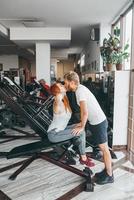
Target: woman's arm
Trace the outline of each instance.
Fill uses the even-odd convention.
[[[55,96],[54,105],[54,112],[57,114],[62,112],[63,107],[62,96],[61,95],[57,95]]]

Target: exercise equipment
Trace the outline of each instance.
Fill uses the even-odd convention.
[[[39,137],[41,141],[37,141],[29,144],[19,146],[14,148],[9,152],[1,152],[1,156],[5,156],[9,159],[10,158],[14,158],[20,156],[30,156],[30,158],[29,158],[23,162],[20,162],[10,166],[5,167],[4,169],[0,169],[0,172],[2,172],[12,168],[17,165],[17,166],[21,165],[21,167],[10,176],[9,179],[13,180],[32,162],[36,159],[41,158],[50,162],[74,173],[85,178],[85,185],[89,184],[89,182],[92,186],[91,188],[87,187],[89,191],[93,191],[93,184],[91,181],[91,173],[85,173],[85,172],[68,165],[67,164],[62,162],[63,157],[64,157],[70,148],[74,141],[70,140],[66,141],[52,144],[48,139],[47,136],[47,129],[51,122],[52,118],[50,114],[49,110],[52,105],[54,96],[49,96],[46,101],[45,100],[42,104],[33,102],[31,104],[27,99],[29,100],[29,95],[21,88],[6,78],[0,82],[0,98],[5,102],[7,106],[11,108],[15,113],[20,115],[22,119],[26,121],[26,122],[35,132]],[[65,147],[64,151],[59,159],[60,160],[53,159],[49,154],[49,153],[43,151],[58,145],[63,146]]]

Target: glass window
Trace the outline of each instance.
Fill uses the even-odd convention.
[[[125,30],[124,35],[124,45],[128,44],[127,43],[129,44],[128,51],[130,55],[129,59],[127,60],[125,60],[125,67],[126,71],[128,69],[130,69],[130,65],[131,53],[131,44],[132,40],[131,42],[132,30],[132,9],[124,16],[125,20],[124,18],[125,22],[124,32]]]
[[[85,66],[85,54],[83,54],[80,59],[80,65],[81,67]]]
[[[114,36],[116,36],[120,41],[120,19],[114,26],[114,31],[113,29]]]

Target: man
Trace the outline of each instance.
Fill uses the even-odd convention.
[[[78,74],[72,71],[68,72],[70,73],[65,74],[64,78],[65,86],[68,91],[75,91],[76,95],[77,103],[80,107],[81,117],[81,121],[73,130],[73,134],[78,135],[84,130],[87,120],[89,121],[90,127],[90,131],[92,132],[96,145],[99,145],[100,148],[103,153],[104,162],[105,166],[104,170],[100,172],[95,174],[95,179],[96,183],[100,184],[113,183],[114,179],[112,170],[112,166],[111,157],[107,143],[107,120],[105,115],[95,97],[86,87],[80,84]]]
[[[48,98],[46,97],[50,96],[50,87],[49,86],[44,79],[40,79],[39,82],[41,86],[40,95],[42,97]]]

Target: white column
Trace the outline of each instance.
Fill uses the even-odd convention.
[[[43,78],[50,86],[50,44],[48,43],[36,43],[36,74],[37,80],[41,79]]]

